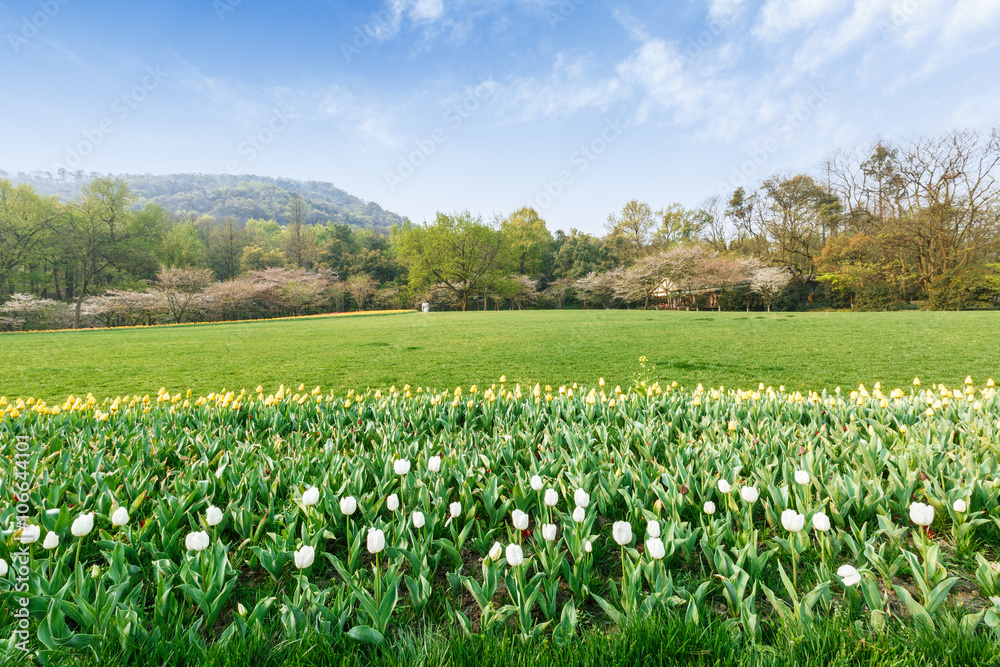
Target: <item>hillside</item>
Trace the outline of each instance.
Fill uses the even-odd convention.
[[[282,225],[292,221],[292,204],[294,192],[303,197],[303,221],[312,224],[324,224],[328,221],[386,231],[394,224],[402,224],[404,217],[385,210],[377,204],[360,199],[326,182],[264,177],[255,175],[189,174],[162,175],[138,174],[122,174],[138,197],[140,206],[152,201],[174,215],[211,216],[221,221],[230,216],[239,221],[251,218],[274,219]],[[10,173],[0,170],[0,178],[6,178],[16,183],[27,183],[43,194],[55,195],[66,202],[78,197],[83,186],[101,174],[77,172],[57,175],[45,171]]]

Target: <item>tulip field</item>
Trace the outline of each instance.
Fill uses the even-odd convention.
[[[779,387],[687,388],[640,379],[630,386],[519,386],[499,377],[495,383],[437,391],[409,386],[342,395],[307,386],[213,392],[204,396],[163,388],[158,394],[104,399],[80,395],[55,404],[33,399],[0,399],[2,541],[0,548],[0,660],[70,664],[163,664],[166,655],[189,655],[187,664],[230,664],[226,657],[280,653],[296,664],[395,664],[411,661],[509,664],[567,651],[571,661],[635,664],[629,646],[706,664],[780,664],[767,658],[810,646],[816,637],[851,637],[847,657],[938,636],[983,661],[995,660],[1000,646],[1000,532],[1000,396],[992,379],[955,385],[861,386],[853,390],[794,393]]]

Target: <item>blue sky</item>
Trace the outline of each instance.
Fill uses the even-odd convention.
[[[421,223],[440,211],[470,210],[487,218],[533,204],[551,228],[601,233],[607,215],[635,197],[658,208],[677,202],[693,207],[706,197],[780,173],[821,172],[823,159],[838,148],[956,128],[985,128],[1000,123],[1000,3],[995,0],[659,0],[375,0],[369,2],[222,0],[87,3],[82,0],[0,1],[0,169],[170,173],[247,173],[326,181]]]

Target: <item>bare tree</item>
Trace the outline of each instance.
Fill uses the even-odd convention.
[[[173,321],[179,323],[183,322],[185,316],[201,308],[204,302],[202,297],[205,289],[212,283],[213,273],[211,269],[193,269],[167,268],[161,270],[158,276],[158,290],[162,295]]]
[[[751,291],[761,295],[765,302],[769,313],[774,301],[790,283],[792,275],[785,268],[773,267],[764,267],[754,272],[751,279]]]
[[[345,285],[345,289],[352,298],[357,306],[358,310],[364,310],[366,303],[377,293],[377,284],[371,277],[364,273],[359,273],[349,277]]]
[[[568,278],[562,278],[549,283],[544,292],[556,305],[558,309],[563,309],[566,300],[570,297],[574,290],[574,281]]]

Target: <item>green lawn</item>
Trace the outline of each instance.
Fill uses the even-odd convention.
[[[527,384],[595,383],[601,375],[612,385],[628,385],[641,370],[637,358],[646,355],[653,378],[690,385],[751,387],[760,382],[804,390],[882,382],[884,387],[907,386],[916,375],[926,382],[960,383],[970,373],[977,382],[1000,376],[1000,312],[811,313],[748,313],[613,311],[595,310],[408,314],[116,330],[0,335],[0,395],[44,398],[48,401],[90,391],[99,397],[191,388],[198,394],[220,389],[303,383],[337,391],[407,384],[441,388],[472,384],[489,385],[505,373],[509,382]]]

